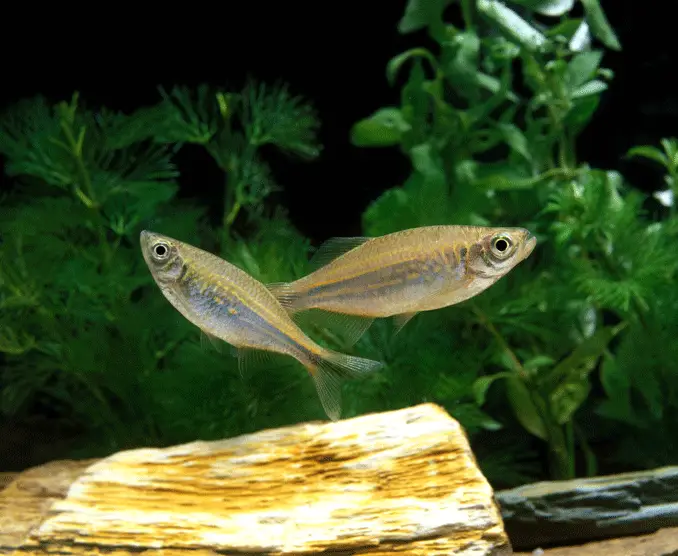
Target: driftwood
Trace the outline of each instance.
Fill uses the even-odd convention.
[[[647,471],[573,480],[535,483],[510,490],[497,492],[496,497],[500,505],[505,526],[515,550],[524,550],[551,544],[571,544],[591,540],[649,533],[668,527],[678,527],[678,467],[665,467]]]
[[[403,410],[360,417],[332,423],[310,423],[214,442],[199,442],[163,449],[143,449],[121,452],[88,466],[70,461],[58,474],[44,466],[22,474],[0,494],[0,524],[9,524],[14,533],[0,537],[0,552],[23,554],[86,554],[143,552],[148,555],[193,554],[316,554],[326,550],[341,554],[411,554],[500,555],[512,553],[491,488],[477,467],[461,426],[438,406],[425,404]],[[40,475],[39,486],[26,490],[32,479]],[[51,475],[55,483],[45,483],[45,476]]]

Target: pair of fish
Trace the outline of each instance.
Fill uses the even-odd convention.
[[[214,255],[169,237],[147,231],[141,231],[140,240],[143,256],[160,290],[178,311],[212,340],[219,339],[235,346],[240,364],[254,350],[288,355],[299,361],[313,378],[322,406],[330,419],[338,420],[341,410],[340,386],[343,379],[363,376],[382,367],[381,362],[340,353],[321,346],[308,337],[292,318],[295,313],[315,309],[334,316],[342,324],[351,343],[356,341],[376,318],[394,317],[398,331],[417,313],[449,306],[470,298],[485,290],[531,254],[537,240],[524,228],[497,228],[466,226],[432,226],[406,230],[374,238],[333,238],[321,246],[313,260],[318,269],[294,282],[264,285],[239,268]]]

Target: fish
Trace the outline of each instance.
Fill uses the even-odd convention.
[[[311,261],[316,270],[295,281],[271,283],[267,287],[292,317],[301,311],[316,310],[334,317],[330,322],[343,328],[347,344],[356,343],[376,318],[393,317],[396,334],[418,313],[447,307],[469,299],[483,292],[531,254],[536,245],[536,239],[526,228],[447,225],[412,228],[376,237],[335,237],[322,244]]]
[[[140,243],[143,256],[157,286],[172,306],[214,342],[221,340],[234,347],[241,367],[249,354],[266,353],[290,356],[301,363],[312,377],[325,413],[334,422],[341,416],[341,383],[344,379],[361,377],[383,367],[383,362],[348,355],[320,346],[305,334],[265,286],[240,268],[215,255],[162,234],[145,230],[140,233]]]

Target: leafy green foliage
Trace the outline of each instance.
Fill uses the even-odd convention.
[[[442,404],[466,428],[484,472],[498,488],[549,476],[557,478],[673,463],[678,454],[673,428],[678,415],[678,312],[675,199],[678,176],[678,144],[674,138],[628,151],[662,166],[668,189],[656,195],[668,213],[652,222],[642,210],[644,199],[616,172],[590,168],[577,160],[576,139],[593,116],[612,76],[602,65],[605,51],[590,47],[594,38],[611,50],[621,47],[597,0],[581,0],[584,18],[569,17],[577,0],[408,0],[398,28],[402,34],[426,30],[432,45],[409,48],[386,63],[386,77],[391,84],[402,83],[399,104],[378,108],[352,128],[351,141],[361,147],[396,147],[411,163],[411,176],[373,202],[363,214],[364,235],[377,235],[417,226],[440,224],[515,225],[528,227],[540,241],[532,256],[479,296],[451,308],[420,314],[395,337],[392,322],[378,320],[356,345],[343,351],[384,361],[384,371],[345,385],[344,416],[394,409],[426,401]],[[176,312],[157,290],[138,250],[138,233],[146,226],[223,255],[262,282],[288,281],[309,272],[310,243],[289,224],[284,211],[268,204],[269,195],[280,187],[261,149],[266,146],[309,160],[321,153],[316,136],[319,123],[311,106],[282,86],[251,83],[238,93],[207,86],[161,90],[158,104],[126,114],[88,108],[78,98],[52,105],[42,98],[21,101],[0,119],[0,152],[6,159],[6,172],[16,180],[16,192],[0,200],[0,356],[0,414],[21,420],[48,407],[54,419],[82,429],[73,456],[103,455],[122,448],[221,437],[324,417],[312,382],[294,361],[254,368],[241,380],[235,358],[200,344],[199,332]],[[186,143],[204,147],[224,174],[223,205],[217,226],[208,221],[204,207],[177,199],[175,154]],[[340,339],[313,319],[302,325],[321,344],[343,349]],[[447,22],[454,9],[461,14],[462,28]]]
[[[183,143],[202,144],[221,166],[227,179],[224,226],[220,238],[222,248],[235,263],[261,277],[292,278],[305,262],[309,243],[290,228],[283,212],[266,213],[265,199],[274,188],[273,176],[257,150],[266,143],[310,159],[320,152],[314,136],[318,124],[308,103],[289,94],[286,88],[251,84],[241,93],[228,93],[203,86],[194,91],[177,87],[152,107],[125,114],[86,108],[75,94],[70,102],[51,106],[41,97],[20,102],[3,116],[0,131],[0,153],[7,158],[7,174],[18,178],[16,192],[1,201],[0,209],[3,237],[0,246],[0,349],[5,359],[0,375],[0,415],[22,418],[46,406],[62,421],[83,429],[82,453],[105,453],[128,446],[166,443],[198,437],[226,436],[278,423],[320,417],[313,388],[300,369],[284,367],[241,380],[235,358],[201,348],[197,330],[175,312],[158,291],[139,252],[138,234],[152,220],[154,229],[197,245],[215,240],[202,208],[186,203],[176,206],[177,175],[174,156]],[[256,224],[247,228],[252,237],[236,239],[235,216],[242,211]],[[277,393],[271,397],[260,395],[265,391]],[[308,402],[299,406],[300,395]],[[295,397],[286,395],[294,387]]]
[[[480,296],[434,315],[420,314],[414,327],[401,335],[417,340],[409,349],[434,337],[426,352],[410,359],[429,393],[452,412],[470,399],[485,410],[480,414],[466,413],[464,424],[476,440],[494,429],[509,430],[516,444],[523,443],[525,433],[546,444],[549,459],[544,473],[556,478],[574,477],[579,454],[583,456],[586,474],[597,471],[597,457],[576,417],[583,412],[605,422],[610,435],[621,435],[609,420],[650,429],[666,440],[669,429],[659,427],[676,406],[666,382],[676,368],[675,360],[664,359],[649,368],[654,377],[641,384],[630,378],[651,351],[661,349],[652,336],[658,314],[675,325],[676,313],[667,308],[678,272],[675,244],[676,219],[671,196],[671,219],[651,223],[642,212],[643,199],[616,172],[593,169],[576,161],[576,139],[593,115],[612,73],[601,67],[604,52],[591,48],[591,33],[610,49],[620,45],[597,1],[583,1],[585,20],[567,18],[575,1],[468,0],[457,3],[465,26],[459,29],[444,18],[446,3],[409,2],[399,28],[404,33],[426,28],[438,49],[415,47],[395,56],[387,65],[387,79],[404,76],[400,106],[382,107],[353,127],[352,142],[359,146],[397,146],[411,162],[412,174],[403,184],[385,192],[364,212],[365,235],[379,235],[401,229],[436,224],[518,225],[527,227],[540,238],[536,253]],[[648,157],[665,167],[670,194],[676,192],[676,142],[663,140],[663,152],[649,145],[630,150],[628,155]],[[649,457],[627,457],[628,462],[669,462],[670,450],[653,451],[648,442]],[[393,391],[412,389],[412,380],[389,370]],[[602,361],[602,381],[607,398],[590,399]],[[549,28],[535,14],[561,17],[560,22]],[[388,359],[392,352],[379,345],[372,356]],[[451,347],[448,337],[465,339]],[[446,387],[454,376],[454,389]]]

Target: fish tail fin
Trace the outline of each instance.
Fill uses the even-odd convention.
[[[359,378],[382,368],[384,363],[378,361],[344,354],[330,350],[325,350],[321,354],[313,356],[307,367],[313,379],[324,410],[332,421],[339,420],[341,412],[341,384],[345,379]]]
[[[290,314],[292,314],[299,310],[300,310],[299,303],[301,296],[293,287],[292,283],[286,282],[277,282],[266,284],[266,288],[271,292],[283,308]]]

